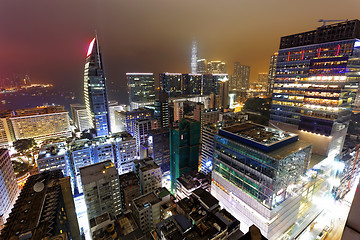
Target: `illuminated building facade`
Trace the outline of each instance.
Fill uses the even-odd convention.
[[[220,81],[224,80],[225,78],[228,79],[228,74],[205,74],[203,75],[202,94],[205,95],[210,95],[211,93],[215,93],[213,94],[218,95],[220,91]]]
[[[274,84],[275,74],[276,76],[276,72],[277,58],[278,54],[277,52],[273,55],[271,56],[269,68],[268,80],[267,93],[268,96],[272,96]]]
[[[64,176],[69,176],[69,166],[66,148],[66,143],[62,142],[61,143],[57,143],[53,144],[45,145],[40,149],[36,162],[40,173],[46,171],[50,171],[58,169],[62,170]]]
[[[89,117],[90,125],[96,130],[97,136],[103,136],[108,135],[109,131],[110,131],[108,109],[108,103],[106,91],[106,80],[103,68],[102,59],[99,47],[98,41],[95,37],[91,42],[89,46],[86,58],[85,68],[84,73],[84,91],[85,103],[86,107]]]
[[[198,59],[197,62],[197,74],[206,74],[207,72],[207,60],[205,59]]]
[[[90,122],[89,121],[89,117],[87,113],[86,106],[81,104],[70,104],[71,112],[75,127],[81,132],[83,131],[91,128]]]
[[[313,152],[326,156],[340,153],[345,139],[351,112],[351,106],[357,97],[360,67],[359,59],[360,55],[360,24],[359,20],[354,20],[317,28],[316,30],[283,37],[281,39],[280,47],[277,59],[276,75],[274,81],[274,86],[270,119],[275,124],[282,129],[300,134],[300,138],[313,143]]]
[[[250,67],[248,66],[242,65],[238,62],[235,62],[234,65],[234,70],[233,74],[230,79],[229,88],[230,86],[230,91],[234,92],[241,91],[245,91],[249,88],[250,80]]]
[[[87,210],[88,218],[89,219],[96,217],[104,213],[109,213],[115,216],[119,214],[122,207],[120,191],[119,178],[118,172],[111,161],[106,161],[81,168],[80,167],[80,172],[81,178]]]
[[[71,132],[69,119],[68,112],[64,108],[64,106],[49,106],[47,107],[41,107],[26,109],[20,109],[15,111],[15,115],[13,115],[10,119],[12,127],[16,140],[23,139],[32,138],[39,139],[43,139],[55,137],[71,137]]]
[[[207,73],[212,74],[225,74],[226,72],[226,66],[225,62],[219,61],[211,61],[207,63]]]
[[[202,75],[200,74],[182,74],[182,93],[185,94],[189,95],[193,94],[200,95],[202,90]]]
[[[144,108],[141,108],[130,111],[124,112],[118,112],[118,119],[119,117],[122,124],[125,131],[126,131],[133,136],[134,136],[135,132],[135,121],[137,120],[146,119],[150,119],[152,116],[152,114],[150,110]]]
[[[14,171],[9,154],[8,150],[4,149],[0,149],[0,192],[1,196],[0,197],[0,230],[3,228],[6,221],[17,198],[19,190]]]
[[[160,86],[161,90],[166,92],[167,93],[169,97],[174,97],[181,96],[182,90],[181,75],[183,74],[179,73],[171,73],[165,72],[167,73],[160,73],[159,77],[160,81]]]
[[[197,43],[194,39],[192,43],[191,60],[191,74],[196,74],[197,72],[197,62],[198,58],[197,47]]]
[[[0,111],[0,147],[9,148],[9,146],[14,140],[14,138],[10,120],[9,119],[11,116],[11,110],[2,110],[4,111]]]
[[[254,224],[259,228],[264,236],[271,240],[275,239],[297,221],[302,194],[294,185],[305,172],[308,166],[311,155],[311,145],[298,139],[298,135],[251,123],[243,123],[221,128],[214,137],[214,153],[211,191],[212,195],[218,199],[230,213],[234,215],[241,223],[241,232],[247,232],[247,228]]]
[[[127,83],[128,83],[129,95],[129,103],[134,102],[150,102],[155,100],[155,85],[154,74],[152,73],[126,73]]]

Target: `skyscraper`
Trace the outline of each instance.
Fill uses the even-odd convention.
[[[230,82],[229,86],[231,91],[246,91],[249,87],[249,83],[250,67],[248,66],[242,65],[238,62],[235,62],[234,65],[234,72],[231,78],[230,77]]]
[[[89,117],[90,125],[95,129],[98,136],[103,136],[108,134],[110,130],[109,123],[108,107],[108,103],[106,91],[106,79],[104,73],[101,54],[97,38],[93,38],[93,39],[90,43],[87,54],[86,59],[84,74],[84,91],[85,103],[86,107]]]
[[[351,114],[351,106],[357,97],[360,78],[359,64],[360,48],[360,20],[353,20],[321,27],[315,30],[282,37],[278,56],[271,110],[270,120],[281,129],[299,134],[300,139],[313,143],[313,152],[324,156],[335,155],[341,152]]]
[[[181,73],[171,73],[165,72],[167,73],[161,73],[159,77],[160,77],[160,86],[161,90],[166,92],[167,93],[169,97],[176,97],[181,95],[182,86],[181,81]]]
[[[268,84],[267,91],[268,96],[272,96],[274,84],[274,81],[276,72],[277,58],[278,54],[277,52],[273,55],[271,56],[269,68],[268,80]]]
[[[198,168],[199,151],[200,141],[200,122],[191,119],[187,119],[183,118],[179,124],[179,128],[170,128],[170,164],[171,186],[171,190],[172,192],[176,190],[176,180],[179,176],[192,170],[197,170]]]
[[[1,194],[0,201],[0,230],[2,229],[9,215],[18,195],[19,191],[14,171],[8,151],[8,150],[4,149],[0,149],[0,196]]]
[[[182,93],[185,94],[189,95],[194,94],[201,94],[202,86],[202,75],[200,74],[182,74]]]
[[[191,74],[196,74],[197,72],[197,60],[198,56],[197,51],[197,43],[195,39],[194,39],[192,43],[191,60]]]
[[[198,59],[197,62],[197,73],[200,74],[206,74],[207,72],[207,60],[205,59]]]
[[[129,103],[134,102],[145,102],[154,101],[155,99],[155,85],[154,74],[152,73],[126,73],[126,75],[129,91]]]
[[[225,62],[219,61],[211,61],[207,63],[207,73],[214,74],[225,74],[226,72],[226,66]]]

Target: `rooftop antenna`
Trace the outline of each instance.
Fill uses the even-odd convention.
[[[327,20],[321,19],[317,21],[319,22],[323,22],[323,26],[321,27],[325,27],[327,22],[343,22],[348,21],[348,19],[342,20]]]

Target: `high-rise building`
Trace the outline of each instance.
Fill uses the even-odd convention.
[[[71,114],[72,114],[72,118],[74,122],[75,127],[81,132],[85,130],[90,129],[91,127],[89,120],[89,117],[87,113],[86,106],[81,104],[70,104]]]
[[[105,161],[88,166],[80,168],[80,172],[81,178],[87,210],[88,218],[89,219],[96,217],[102,214],[107,212],[112,214],[115,216],[120,213],[122,204],[121,201],[119,181],[119,176],[117,171],[114,165],[111,161]]]
[[[126,73],[127,83],[128,83],[129,95],[129,103],[134,102],[147,102],[154,101],[155,99],[155,85],[154,74],[152,73]]]
[[[14,114],[10,118],[11,123],[14,134],[16,140],[23,139],[31,138],[40,139],[45,139],[55,137],[71,137],[71,132],[69,119],[68,112],[64,108],[64,106],[45,106],[41,107],[26,109],[22,109],[16,110]]]
[[[8,218],[12,208],[14,205],[16,200],[19,193],[19,190],[11,160],[9,154],[8,150],[4,149],[0,149],[0,195],[1,193],[0,202],[0,230],[2,229]]]
[[[146,159],[141,159],[134,162],[134,168],[139,180],[141,192],[141,195],[151,192],[160,187],[162,187],[162,174],[160,166],[156,164],[152,158],[144,158]]]
[[[247,232],[247,228],[253,224],[259,228],[264,236],[271,240],[277,238],[297,220],[302,196],[301,188],[296,188],[296,183],[308,168],[311,155],[311,144],[297,139],[299,135],[251,123],[242,123],[219,129],[214,138],[214,153],[211,192],[222,204],[230,212],[241,222],[243,232]]]
[[[197,62],[197,74],[207,74],[207,60],[205,59],[198,59]]]
[[[161,220],[163,220],[163,215],[166,214],[162,212],[163,208],[162,207],[167,203],[172,201],[173,197],[166,188],[160,188],[141,196],[133,200],[133,205],[132,203],[133,211],[133,216],[139,227],[147,236],[151,236],[150,233]]]
[[[197,63],[198,57],[197,44],[196,40],[193,40],[192,44],[191,57],[191,74],[196,74],[197,72]]]
[[[207,73],[212,74],[225,74],[226,72],[226,66],[225,62],[219,61],[211,61],[207,63]]]
[[[168,176],[170,173],[170,150],[169,129],[167,128],[160,128],[162,129],[158,129],[149,131],[148,135],[149,149],[150,147],[151,156],[155,163],[160,166],[164,177]]]
[[[75,208],[69,176],[64,178],[60,169],[53,171],[48,171],[35,175],[29,177],[16,202],[1,234],[0,239],[69,239],[80,240],[81,238]]]
[[[200,147],[200,122],[191,119],[187,119],[183,118],[180,122],[178,128],[170,128],[170,165],[171,187],[171,191],[175,193],[176,187],[176,180],[179,176],[192,170],[197,170],[198,168],[199,153]]]
[[[341,152],[351,114],[351,106],[358,96],[360,65],[358,59],[360,52],[360,20],[354,20],[320,27],[315,30],[282,37],[280,43],[280,47],[278,55],[270,118],[272,123],[281,129],[299,134],[300,138],[313,144],[313,152],[325,156],[333,156]]]
[[[219,86],[219,93],[221,105],[222,110],[223,109],[228,109],[229,107],[229,82],[227,77],[225,76],[223,79],[222,78],[218,84]]]
[[[168,96],[164,91],[160,90],[159,93],[159,95],[156,100],[154,104],[155,109],[154,110],[154,118],[158,120],[158,123],[160,127],[168,127],[170,123],[169,109]]]
[[[230,79],[230,91],[234,92],[238,92],[245,91],[249,88],[250,80],[250,67],[248,66],[242,65],[238,62],[235,62],[234,65],[234,70],[233,74]]]
[[[122,207],[123,211],[127,210],[132,209],[132,200],[140,196],[140,189],[139,180],[135,173],[136,172],[131,171],[131,172],[126,173],[119,176],[120,191],[121,195],[121,199]]]
[[[202,88],[202,74],[182,74],[182,93],[185,94],[189,95],[194,94],[201,94]]]
[[[165,72],[167,73],[160,73],[159,77],[160,81],[160,85],[161,91],[163,91],[167,93],[169,97],[172,97],[181,96],[182,90],[181,75],[183,74],[179,73],[171,73]]]
[[[259,73],[258,76],[257,83],[263,85],[265,85],[266,86],[268,82],[268,73]]]
[[[69,165],[66,148],[66,143],[62,142],[58,143],[46,145],[42,146],[39,152],[36,162],[40,173],[46,171],[50,171],[58,169],[62,170],[64,176],[70,176],[69,171],[70,166]]]
[[[133,171],[133,164],[134,160],[138,159],[136,141],[136,139],[132,137],[129,133],[125,132],[122,132],[117,134],[115,142],[116,162],[117,166],[116,167],[120,175],[121,174],[125,174],[125,173]]]
[[[144,150],[142,148],[144,144],[147,145],[148,141],[148,133],[152,128],[152,123],[153,119],[140,119],[135,121],[134,130],[134,137],[136,140],[137,149],[138,157],[139,155],[141,159],[143,155],[144,156],[147,157],[142,150]]]
[[[135,125],[136,120],[149,119],[152,117],[152,114],[150,110],[144,108],[140,108],[131,111],[123,112],[117,112],[116,115],[118,116],[116,116],[122,124],[124,129],[123,131],[126,131],[134,137]]]
[[[267,95],[270,96],[272,96],[274,84],[274,81],[276,73],[277,59],[278,54],[277,52],[273,55],[271,56],[269,68],[268,81]]]
[[[10,144],[15,140],[14,137],[14,133],[13,133],[11,124],[10,119],[12,111],[10,110],[2,110],[4,111],[0,111],[0,147],[9,148]]]
[[[108,105],[109,107],[109,116],[111,133],[114,133],[121,132],[120,125],[117,124],[116,119],[115,111],[121,112],[122,111],[127,111],[128,107],[128,106],[124,104],[120,104],[120,106],[117,101],[109,101]]]
[[[87,111],[89,116],[90,124],[95,129],[98,136],[108,135],[110,129],[109,114],[108,103],[106,89],[106,80],[103,68],[102,58],[98,42],[98,39],[94,38],[90,43],[87,54],[86,59],[84,74],[84,91],[85,103]]]

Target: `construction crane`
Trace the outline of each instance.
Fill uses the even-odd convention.
[[[323,26],[321,27],[325,27],[327,22],[339,22],[348,21],[348,19],[344,20],[327,20],[321,19],[317,21],[319,22],[323,22]]]

